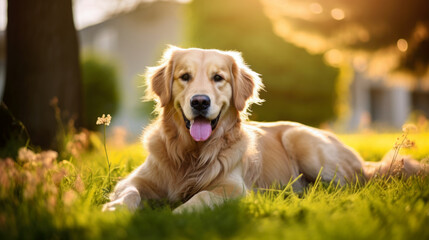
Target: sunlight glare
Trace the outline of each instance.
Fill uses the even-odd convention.
[[[327,41],[317,34],[313,34],[299,31],[296,29],[292,28],[291,24],[284,20],[278,19],[273,25],[273,29],[276,34],[286,40],[293,43],[297,46],[305,48],[309,52],[314,54],[322,52],[327,48]]]

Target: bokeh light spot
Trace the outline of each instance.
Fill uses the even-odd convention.
[[[343,55],[341,51],[337,49],[331,49],[324,54],[324,58],[327,63],[333,66],[337,66],[341,64],[343,61]]]
[[[402,52],[403,52],[407,51],[408,47],[408,42],[404,39],[399,39],[397,42],[397,48]]]
[[[310,11],[314,14],[321,14],[323,12],[323,8],[322,7],[319,3],[315,2],[314,2],[310,4],[309,7]]]
[[[344,19],[345,18],[345,14],[343,10],[339,8],[335,8],[331,10],[331,15],[333,19],[334,17],[334,19],[339,21]]]

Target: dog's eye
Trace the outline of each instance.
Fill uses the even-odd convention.
[[[184,81],[189,81],[190,79],[190,75],[187,73],[183,74],[181,77],[180,75],[180,79],[182,79]]]
[[[213,78],[215,82],[219,82],[223,80],[224,78],[221,76],[217,74],[213,77]]]

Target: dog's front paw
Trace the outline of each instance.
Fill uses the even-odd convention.
[[[102,212],[108,211],[115,211],[119,209],[127,208],[129,210],[133,212],[138,209],[141,200],[139,195],[133,194],[131,195],[125,196],[117,199],[113,201],[107,203],[103,205]]]
[[[202,208],[204,207],[200,205],[195,205],[187,203],[186,203],[184,204],[183,204],[173,210],[173,214],[181,214],[186,212],[190,213],[192,212],[196,212]]]
[[[183,213],[186,209],[186,207],[185,207],[182,205],[178,207],[173,210],[173,214],[179,214]]]
[[[107,203],[103,205],[102,211],[104,212],[111,211],[115,211],[119,209],[122,209],[127,208],[121,199],[117,199],[117,200],[110,202]]]

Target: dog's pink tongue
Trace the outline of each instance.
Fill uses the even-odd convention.
[[[195,141],[203,141],[207,140],[210,136],[212,131],[210,121],[204,118],[198,118],[200,117],[196,118],[190,128],[190,133],[192,137]]]

